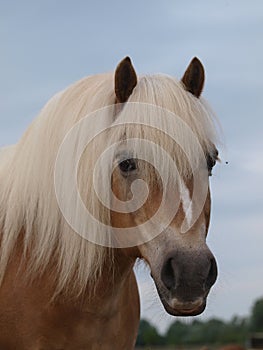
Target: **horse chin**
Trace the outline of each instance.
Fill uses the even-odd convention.
[[[173,316],[196,316],[200,314],[205,310],[206,306],[206,301],[200,301],[193,303],[192,302],[186,303],[176,303],[173,298],[168,303],[165,298],[161,298],[162,303],[167,313],[168,313]]]
[[[166,312],[173,316],[196,316],[200,314],[205,310],[206,306],[206,300],[207,294],[203,297],[196,298],[194,301],[182,301],[177,299],[176,297],[168,296],[168,293],[162,292],[158,286],[156,286],[161,301],[163,305]]]

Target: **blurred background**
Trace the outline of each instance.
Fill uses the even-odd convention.
[[[0,0],[0,39],[1,43],[0,88],[0,147],[17,142],[26,128],[52,95],[84,76],[102,72],[113,71],[120,60],[127,55],[131,57],[138,74],[163,73],[181,78],[192,57],[198,56],[206,68],[206,81],[203,95],[215,110],[221,125],[221,142],[219,146],[221,163],[216,166],[211,182],[213,203],[212,218],[208,242],[218,261],[219,267],[219,278],[209,297],[207,309],[198,319],[201,323],[213,317],[227,322],[235,316],[240,318],[250,316],[255,301],[263,297],[263,185],[263,105],[262,101],[263,83],[263,0],[199,0],[129,1],[66,1],[40,0],[8,1]],[[168,316],[161,305],[146,267],[141,264],[135,268],[141,296],[142,318],[148,320],[163,335],[176,318]]]

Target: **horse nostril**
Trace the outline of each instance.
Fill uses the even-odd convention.
[[[175,287],[175,275],[172,263],[173,258],[169,258],[164,265],[161,272],[161,279],[164,284],[168,290],[170,290]]]
[[[216,261],[214,257],[213,256],[210,260],[210,267],[207,278],[206,283],[206,287],[210,289],[215,282],[217,278],[217,265]]]

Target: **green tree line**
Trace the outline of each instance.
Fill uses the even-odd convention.
[[[171,324],[167,331],[164,335],[159,334],[158,330],[146,320],[141,320],[136,345],[139,346],[159,346],[182,345],[186,346],[203,345],[221,345],[229,343],[234,343],[245,344],[248,338],[250,333],[257,332],[263,332],[263,298],[256,301],[253,306],[249,317],[244,318],[235,316],[228,322],[215,318],[205,321],[203,321],[196,319],[189,323],[182,322],[181,320],[177,320]]]

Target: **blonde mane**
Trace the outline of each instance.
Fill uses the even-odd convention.
[[[22,231],[23,232],[22,245],[24,257],[28,258],[27,265],[29,274],[33,276],[45,272],[53,258],[56,257],[57,291],[66,290],[75,286],[79,293],[91,282],[95,282],[102,269],[110,249],[89,242],[77,235],[64,219],[57,202],[54,190],[54,170],[57,154],[60,146],[67,133],[75,124],[87,115],[97,110],[115,104],[114,79],[112,74],[87,77],[54,96],[46,105],[17,144],[3,157],[3,162],[0,155],[0,226],[1,240],[0,263],[0,282],[2,281],[8,264]],[[202,145],[204,151],[210,153],[216,137],[214,130],[212,113],[204,101],[196,98],[184,90],[181,82],[169,77],[156,75],[141,77],[130,98],[129,102],[141,102],[162,107],[178,115],[190,126]],[[93,198],[94,194],[91,189],[92,183],[92,166],[97,155],[97,150],[107,146],[111,140],[102,135],[98,141],[93,141],[93,151],[85,152],[82,158],[86,159],[79,166],[79,181],[92,212],[101,221],[109,224],[110,220],[109,212],[103,209],[98,201]],[[124,136],[141,138],[144,132],[142,127],[138,129],[130,127],[124,127],[114,134],[114,139],[121,140]],[[121,118],[126,119],[125,110],[117,117],[112,113],[108,113],[105,127],[115,125]],[[187,166],[182,156],[176,155],[182,173]],[[85,223],[85,230],[92,230],[93,236],[97,235],[96,228],[94,224]],[[89,126],[89,132],[93,134],[97,127],[95,119]],[[186,142],[194,158],[195,151],[192,146],[192,142],[189,138]],[[155,140],[160,134],[152,134],[151,138]],[[175,135],[181,130],[172,130]],[[152,117],[145,114],[146,120]]]

